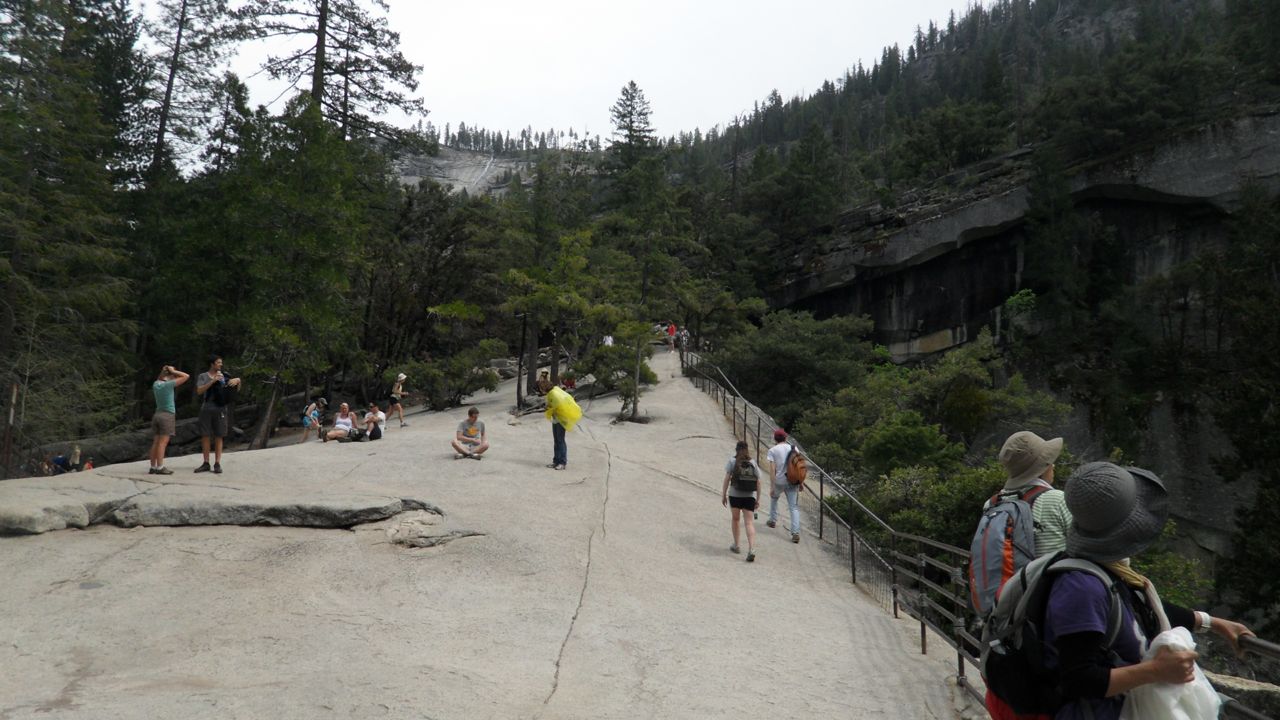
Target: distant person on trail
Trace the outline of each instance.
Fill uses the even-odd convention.
[[[312,428],[316,429],[318,439],[323,439],[321,416],[323,412],[327,407],[327,400],[321,396],[308,405],[304,410],[302,414],[303,431],[299,443],[305,442],[308,438]]]
[[[222,473],[221,462],[224,440],[228,430],[228,408],[231,398],[231,389],[240,387],[241,382],[240,378],[227,378],[222,371],[223,363],[222,357],[215,355],[210,358],[210,367],[197,378],[196,392],[203,400],[198,419],[198,424],[201,440],[203,463],[193,471],[198,473],[212,470],[216,474]],[[211,469],[209,464],[211,444],[214,452],[214,463]]]
[[[761,470],[751,457],[748,444],[744,441],[739,441],[736,446],[734,456],[730,458],[726,464],[722,492],[722,505],[730,508],[733,543],[730,547],[731,552],[739,554],[740,524],[745,525],[748,547],[746,562],[755,562],[754,545],[755,535],[753,515],[759,506]]]
[[[574,398],[561,388],[553,387],[547,392],[547,402],[546,417],[552,421],[553,441],[553,461],[546,467],[558,470],[565,470],[567,463],[567,450],[566,435],[581,418],[582,413]]]
[[[149,474],[170,475],[174,472],[165,466],[164,461],[168,443],[176,431],[176,419],[175,388],[185,383],[189,378],[189,374],[176,370],[172,365],[165,365],[154,382],[152,388],[156,404],[156,409],[152,419],[153,441],[149,453],[150,465]]]
[[[383,425],[386,421],[386,415],[378,407],[376,403],[370,403],[369,408],[363,420],[366,435],[370,441],[378,440],[383,437]]]
[[[390,399],[387,411],[388,416],[394,415],[398,416],[400,428],[408,427],[404,419],[404,415],[401,401],[406,395],[403,389],[403,385],[408,376],[403,373],[398,374],[391,392]]]
[[[456,453],[455,459],[469,458],[480,461],[484,452],[489,449],[484,422],[479,420],[479,409],[473,406],[468,409],[467,419],[459,423],[456,430],[455,437],[451,444]]]
[[[349,404],[344,402],[340,404],[339,412],[335,415],[333,428],[324,436],[324,442],[331,440],[345,440],[350,438],[355,430],[357,421],[355,413],[350,410]]]
[[[1055,464],[1063,448],[1063,438],[1056,438],[1046,441],[1031,431],[1020,431],[1010,436],[1000,450],[999,460],[1007,475],[1005,486],[999,493],[999,497],[1024,496],[1034,488],[1042,488],[1029,498],[1035,530],[1035,556],[1038,557],[1065,550],[1067,533],[1072,520],[1063,491],[1052,487],[1054,482]],[[983,510],[992,505],[989,499]]]
[[[668,321],[665,331],[666,333],[666,341],[668,348],[668,352],[672,352],[675,347],[675,341],[677,333],[677,326],[672,322]]]
[[[786,476],[787,458],[793,447],[792,443],[787,442],[788,436],[785,430],[775,428],[774,435],[775,445],[767,451],[766,458],[770,465],[770,473],[772,480],[770,511],[766,526],[773,528],[777,526],[778,501],[781,495],[785,495],[789,506],[791,542],[800,543],[800,514],[798,506],[798,494],[801,486],[789,482]]]

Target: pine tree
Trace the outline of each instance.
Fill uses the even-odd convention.
[[[376,15],[364,9],[358,0],[251,0],[240,14],[255,38],[286,37],[300,41],[301,48],[287,54],[270,56],[263,66],[272,78],[288,80],[294,87],[306,87],[326,118],[338,126],[346,138],[372,135],[404,141],[414,141],[410,134],[374,117],[394,108],[413,116],[426,114],[421,99],[408,95],[417,89],[420,66],[414,65],[399,51],[400,35],[390,29],[385,15]],[[390,8],[384,0],[372,0],[372,4],[384,13]]]
[[[116,132],[103,119],[102,98],[94,93],[95,56],[90,52],[92,19],[83,7],[53,0],[0,0],[0,47],[0,121],[0,221],[0,384],[21,386],[18,420],[29,442],[46,442],[67,431],[66,418],[76,418],[75,432],[97,432],[113,425],[123,414],[119,378],[128,366],[121,339],[131,327],[123,315],[131,291],[121,272],[122,255],[107,158],[112,157]]]
[[[229,44],[240,38],[242,31],[233,21],[225,0],[158,0],[159,19],[149,30],[159,50],[154,61],[160,69],[163,86],[155,109],[156,121],[151,150],[150,171],[153,175],[160,172],[164,164],[183,158],[199,148],[209,124],[216,117],[214,104],[221,79],[219,69]]]
[[[651,122],[651,108],[643,92],[634,81],[629,81],[621,90],[619,98],[612,107],[610,112],[614,128],[612,135],[613,140],[609,148],[615,173],[623,174],[635,167],[643,158],[649,156],[655,150],[656,140]]]

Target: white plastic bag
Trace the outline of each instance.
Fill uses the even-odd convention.
[[[1194,668],[1194,681],[1183,684],[1151,683],[1131,690],[1126,695],[1120,716],[1121,720],[1214,720],[1218,717],[1220,698],[1197,664]],[[1172,650],[1195,650],[1195,643],[1188,629],[1178,627],[1161,633],[1154,639],[1144,657],[1144,661],[1153,658],[1161,647],[1167,646]]]

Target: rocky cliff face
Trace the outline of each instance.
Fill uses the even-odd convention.
[[[901,361],[963,344],[986,324],[997,328],[1001,304],[1020,288],[1030,169],[1029,151],[1021,151],[951,174],[929,188],[905,196],[897,210],[874,205],[855,208],[839,217],[829,232],[808,240],[791,259],[789,273],[770,299],[777,305],[812,310],[820,314],[848,313],[867,314],[875,321],[878,338]],[[1200,244],[1221,236],[1223,218],[1234,210],[1244,183],[1252,179],[1280,192],[1280,113],[1274,110],[1203,127],[1146,150],[1081,170],[1070,181],[1078,210],[1100,213],[1137,252],[1132,273],[1135,282],[1155,275],[1194,254]]]
[[[999,332],[1002,304],[1022,287],[1030,157],[1025,151],[965,169],[905,198],[898,210],[869,205],[846,212],[826,233],[807,242],[791,259],[790,272],[772,299],[776,305],[811,310],[820,315],[855,313],[872,317],[878,341],[888,346],[896,360],[905,361],[964,344],[986,325]],[[1128,156],[1078,170],[1069,183],[1077,210],[1096,217],[1134,251],[1127,275],[1133,284],[1160,275],[1226,236],[1225,220],[1236,210],[1245,182],[1257,182],[1280,193],[1280,112],[1274,109],[1199,128]],[[1179,527],[1207,559],[1229,552],[1236,509],[1253,500],[1254,486],[1246,481],[1226,485],[1213,469],[1212,458],[1232,452],[1229,443],[1204,415],[1161,402],[1145,421],[1147,429],[1140,460],[1162,475],[1170,490]],[[1060,429],[1076,457],[1103,458],[1111,448],[1101,447],[1083,417]]]

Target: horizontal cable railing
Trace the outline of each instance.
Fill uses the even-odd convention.
[[[927,653],[930,632],[956,652],[956,683],[979,704],[984,704],[985,688],[978,673],[980,645],[976,620],[971,609],[967,576],[969,551],[930,538],[897,531],[858,500],[850,490],[815,462],[794,437],[787,438],[805,458],[810,470],[801,501],[802,512],[817,525],[819,539],[849,568],[852,581],[897,618],[902,611],[920,623],[921,653]],[[720,369],[694,352],[681,352],[682,370],[692,383],[721,405],[723,415],[732,422],[734,436],[753,445],[756,458],[768,447],[778,424],[763,410],[746,400]],[[1240,640],[1242,650],[1280,661],[1280,645],[1248,636]],[[1221,717],[1271,720],[1267,716],[1248,708],[1224,694]],[[816,491],[811,481],[815,475],[818,481]]]

